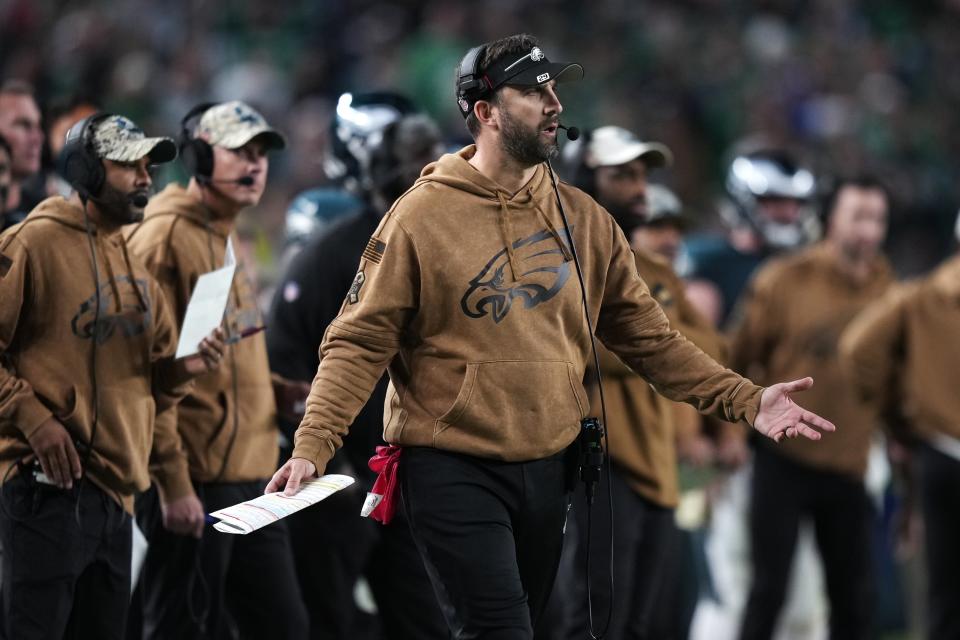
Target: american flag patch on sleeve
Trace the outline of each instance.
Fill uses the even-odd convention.
[[[386,244],[375,237],[371,237],[366,246],[362,254],[363,258],[375,264],[379,264],[383,257],[384,252],[386,248]]]

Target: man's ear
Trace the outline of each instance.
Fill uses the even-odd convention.
[[[491,127],[495,127],[496,125],[494,114],[495,105],[491,102],[486,100],[479,100],[474,105],[474,114],[478,121],[483,125]]]

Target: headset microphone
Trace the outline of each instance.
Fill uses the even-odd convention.
[[[141,193],[137,193],[129,196],[128,197],[130,204],[137,208],[142,209],[146,207],[148,202],[148,198],[145,194]]]
[[[580,136],[580,131],[578,127],[574,126],[568,127],[558,123],[558,128],[565,130],[568,140],[573,141],[577,140]]]

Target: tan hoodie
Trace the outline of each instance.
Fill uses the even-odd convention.
[[[369,243],[339,316],[329,325],[321,350],[322,360],[307,403],[306,415],[296,435],[294,456],[309,459],[323,469],[386,366],[393,384],[385,406],[385,439],[394,444],[432,447],[509,461],[535,460],[561,451],[577,437],[580,419],[588,415],[590,404],[581,382],[591,349],[575,271],[548,174],[542,165],[524,187],[513,196],[466,162],[475,151],[472,146],[427,166],[416,184],[396,202]],[[560,189],[584,270],[589,314],[604,344],[670,398],[694,402],[701,410],[731,420],[754,419],[762,389],[716,363],[673,330],[639,276],[626,240],[609,215],[584,193],[562,183]]]
[[[732,362],[737,370],[763,381],[790,380],[809,375],[817,382],[811,389],[796,394],[797,402],[833,422],[838,430],[817,442],[801,438],[785,440],[776,446],[776,451],[813,467],[843,473],[861,480],[866,469],[869,446],[874,420],[868,408],[858,399],[852,379],[842,366],[838,350],[839,339],[847,324],[865,307],[884,293],[892,282],[892,271],[884,258],[878,257],[868,278],[860,283],[841,270],[829,245],[821,242],[789,256],[773,260],[758,272],[743,303],[743,319],[732,340]]]
[[[94,346],[95,289],[91,257],[82,209],[58,196],[43,201],[24,222],[7,230],[0,238],[0,460],[4,477],[9,465],[32,452],[26,439],[45,421],[54,415],[76,440],[89,444],[95,408],[91,370]],[[155,413],[168,412],[189,388],[174,372],[172,356],[176,345],[176,327],[158,284],[141,263],[129,256],[120,231],[105,236],[93,229],[100,279],[100,335],[96,345],[97,431],[87,473],[91,480],[109,492],[132,513],[133,494],[149,487],[148,456],[165,502],[192,493],[184,453],[174,430],[165,430],[161,421],[154,424]]]
[[[198,377],[194,389],[177,407],[177,426],[189,457],[190,475],[196,481],[244,482],[267,478],[275,471],[279,452],[275,404],[264,334],[260,332],[231,345],[219,370]],[[140,257],[159,281],[179,326],[183,319],[194,286],[200,275],[223,266],[227,240],[233,226],[233,220],[214,217],[208,207],[174,183],[151,199],[143,222],[128,233],[130,250]],[[255,289],[239,261],[224,322],[228,336],[239,336],[243,331],[261,326],[263,321],[257,305]]]
[[[925,438],[941,434],[960,440],[960,397],[955,386],[957,372],[960,367],[960,257],[954,256],[926,277],[892,288],[887,294],[871,303],[846,329],[841,339],[840,348],[853,382],[865,401],[888,417],[905,421],[913,436]]]

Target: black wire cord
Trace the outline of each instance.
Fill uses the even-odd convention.
[[[614,563],[613,555],[614,539],[614,509],[611,485],[611,468],[609,454],[610,450],[605,403],[600,366],[593,326],[590,318],[584,278],[579,257],[561,199],[552,165],[548,159],[546,163],[566,234],[574,261],[580,285],[582,304],[590,339],[600,398],[604,446],[607,453],[605,457],[605,466],[609,506],[610,542],[609,580],[610,600],[603,629],[598,634],[594,629],[594,623],[590,569],[592,517],[592,500],[588,500],[587,519],[586,562],[586,573],[587,599],[590,637],[594,640],[602,640],[608,633],[612,617],[614,597],[614,581],[613,577]]]

